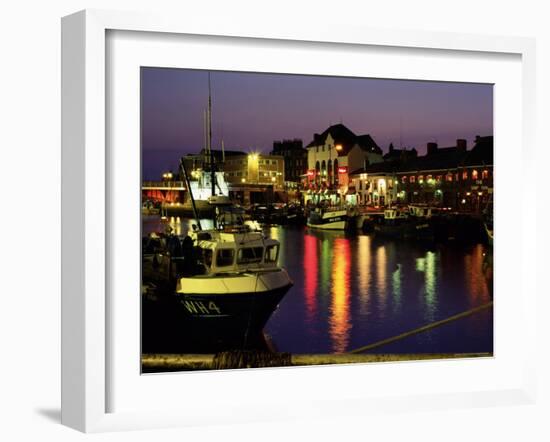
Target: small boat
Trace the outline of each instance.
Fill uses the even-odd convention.
[[[379,235],[400,238],[408,236],[410,229],[410,223],[408,214],[400,211],[394,208],[384,210],[383,216],[376,219],[376,223],[373,227],[374,232]]]
[[[147,216],[154,215],[158,215],[160,212],[160,207],[153,202],[148,200],[142,203],[142,207],[141,212],[142,210],[142,215]]]
[[[277,240],[265,237],[262,231],[253,231],[246,225],[227,225],[218,229],[204,230],[195,230],[185,239],[182,247],[184,264],[182,274],[176,281],[175,296],[189,319],[205,323],[219,332],[223,331],[254,333],[262,329],[271,315],[293,284],[286,270],[278,265],[279,244]]]
[[[310,212],[307,219],[307,226],[313,228],[327,230],[345,230],[348,228],[349,222],[348,214],[346,209],[340,209],[328,207],[329,208],[317,208],[311,211]]]
[[[345,230],[354,229],[357,223],[356,221],[357,215],[356,211],[350,208],[334,206],[324,206],[311,209],[310,210],[307,217],[307,226],[311,228],[326,230]]]
[[[211,172],[203,170],[192,171],[191,177],[188,182],[190,191],[186,195],[185,202],[168,202],[163,204],[161,208],[161,213],[166,216],[180,216],[189,217],[195,215],[190,196],[192,192],[196,209],[200,218],[209,218],[213,216],[215,207],[209,202],[212,186],[212,178],[214,181],[217,195],[229,198],[228,186],[225,180],[223,172],[217,171],[214,172],[214,180]]]
[[[401,211],[395,208],[389,208],[384,211],[384,216],[378,219],[373,228],[374,232],[382,236],[386,236],[396,238],[404,238],[429,239],[433,238],[433,229],[429,221],[431,215],[431,211],[426,211],[422,208],[414,206],[410,206],[407,212]]]

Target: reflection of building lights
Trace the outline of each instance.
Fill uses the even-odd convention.
[[[471,192],[467,192],[466,195],[469,196],[471,195]]]
[[[338,238],[333,242],[334,252],[334,258],[332,261],[332,284],[331,314],[329,319],[330,331],[334,353],[341,353],[346,350],[349,340],[349,335],[351,327],[350,316],[350,274],[351,268],[350,264],[351,258],[351,253],[349,240]]]
[[[245,183],[246,181],[245,177],[244,179],[243,177],[241,180],[242,183]]]
[[[483,193],[482,192],[478,192],[478,196],[482,196]]]
[[[465,198],[464,200],[463,198],[461,201],[462,204],[465,204],[466,202]]]
[[[306,306],[306,311],[308,322],[312,321],[317,310],[317,303],[318,273],[318,261],[319,257],[317,247],[317,238],[311,235],[305,235],[304,240],[304,290]]]

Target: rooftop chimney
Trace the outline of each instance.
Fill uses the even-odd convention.
[[[467,141],[464,139],[457,139],[456,141],[456,145],[458,150],[466,151],[467,149]]]
[[[428,143],[427,144],[427,153],[430,154],[437,152],[438,144],[434,142],[430,142]]]

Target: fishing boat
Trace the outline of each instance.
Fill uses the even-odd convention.
[[[357,214],[352,208],[333,206],[321,206],[310,210],[307,217],[307,226],[311,228],[326,230],[346,230],[356,228],[356,222]]]
[[[246,337],[262,330],[271,315],[293,284],[286,270],[278,265],[280,243],[276,240],[266,237],[262,231],[255,230],[245,223],[242,210],[234,208],[227,197],[216,192],[216,167],[211,150],[209,134],[206,147],[211,161],[209,165],[211,192],[208,202],[213,209],[213,229],[202,229],[194,195],[184,161],[180,161],[180,169],[190,190],[189,195],[196,222],[191,232],[184,238],[175,254],[178,258],[175,296],[188,320],[218,337],[227,334],[242,334]],[[211,120],[210,79],[209,81],[209,97],[208,120],[209,125]]]
[[[402,238],[408,236],[410,225],[408,214],[400,211],[394,208],[385,209],[382,217],[375,218],[377,222],[373,225],[374,232],[379,235],[393,237]]]
[[[373,228],[375,234],[396,238],[405,238],[426,239],[433,238],[433,229],[429,221],[431,214],[431,210],[425,210],[425,208],[417,206],[409,206],[408,211],[402,211],[395,208],[389,208],[384,211],[383,217],[379,217]]]
[[[228,225],[215,229],[190,232],[188,252],[184,252],[184,262],[189,264],[183,269],[182,276],[177,279],[175,292],[177,300],[181,304],[186,315],[193,320],[208,321],[208,324],[218,329],[237,331],[245,330],[251,332],[261,330],[275,309],[293,284],[286,270],[278,265],[279,241],[264,236],[263,232],[251,230],[247,225]]]
[[[347,209],[323,208],[316,208],[310,212],[307,219],[307,226],[313,228],[327,230],[345,230],[348,225]]]

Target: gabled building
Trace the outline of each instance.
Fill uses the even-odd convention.
[[[344,195],[348,192],[350,183],[349,176],[350,172],[370,164],[378,163],[383,161],[382,152],[380,148],[369,134],[357,135],[341,123],[328,127],[322,134],[314,134],[313,139],[307,146],[308,154],[308,167],[306,185],[311,191],[333,191]]]

